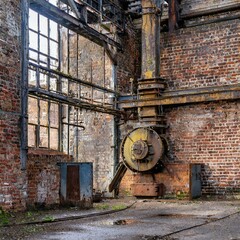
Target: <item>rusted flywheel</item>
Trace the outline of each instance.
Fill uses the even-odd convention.
[[[161,164],[161,160],[163,156],[164,152],[164,145],[162,140],[158,133],[154,130],[150,128],[142,128],[144,127],[135,129],[126,135],[122,142],[121,149],[123,160],[126,166],[133,171],[142,172],[150,172],[156,170]]]

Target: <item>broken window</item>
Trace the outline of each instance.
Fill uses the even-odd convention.
[[[114,83],[114,68],[106,52],[105,48],[100,46],[84,37],[44,16],[37,10],[29,9],[29,53],[28,76],[28,146],[36,148],[44,148],[62,151],[73,156],[78,160],[79,152],[79,140],[84,129],[83,122],[84,115],[86,110],[99,112],[116,115],[117,110],[112,100],[116,95]],[[49,1],[50,3],[63,10],[70,15],[74,15],[69,5],[61,3],[61,6],[55,1]]]

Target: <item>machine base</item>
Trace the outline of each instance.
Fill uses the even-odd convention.
[[[163,189],[162,191],[163,186],[162,184],[152,183],[136,183],[131,185],[132,195],[138,197],[155,197],[162,196],[163,194]]]

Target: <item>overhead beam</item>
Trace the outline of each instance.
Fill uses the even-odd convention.
[[[142,107],[160,105],[174,105],[187,104],[207,102],[211,102],[227,100],[233,100],[240,99],[240,84],[235,85],[216,87],[212,87],[196,89],[173,91],[164,92],[160,98],[141,100],[132,100],[118,101],[118,105],[120,109],[124,109]]]
[[[169,4],[168,11],[169,12],[168,25],[169,32],[173,32],[174,30],[178,28],[178,24],[180,15],[179,11],[180,7],[179,6],[179,0],[169,0]]]
[[[117,42],[103,34],[97,31],[89,26],[84,22],[72,16],[45,0],[30,0],[30,8],[33,10],[46,17],[71,30],[92,41],[101,46],[104,46],[104,44],[109,44],[115,47],[119,50],[121,50],[122,49],[121,44]]]
[[[75,82],[84,86],[91,87],[99,91],[101,91],[107,93],[112,93],[117,96],[121,95],[120,94],[120,93],[109,88],[103,87],[99,85],[86,81],[76,78],[62,72],[47,68],[48,67],[41,66],[33,63],[29,63],[29,68],[32,69],[36,70],[37,69],[44,71],[45,71],[50,74],[54,74],[58,76],[63,77],[67,79],[73,81],[71,82]]]
[[[112,115],[119,116],[124,113],[123,112],[119,110],[111,108],[112,107],[106,107],[102,105],[99,105],[86,102],[76,98],[66,96],[62,94],[53,92],[50,92],[46,90],[37,88],[35,87],[30,87],[29,90],[29,95],[39,97],[43,99],[50,100],[76,107],[88,110],[104,113],[106,113]]]

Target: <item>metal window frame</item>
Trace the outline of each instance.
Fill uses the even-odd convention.
[[[37,49],[28,48],[28,53],[33,52],[38,55],[36,59],[29,58],[29,63],[27,59],[27,69],[36,72],[36,85],[28,85],[28,97],[36,98],[38,103],[38,111],[37,115],[38,120],[38,124],[29,123],[29,125],[34,125],[36,130],[36,143],[35,147],[40,147],[40,127],[48,127],[48,144],[47,148],[51,149],[51,129],[58,129],[58,151],[64,151],[63,144],[64,137],[63,130],[66,125],[68,131],[67,142],[67,154],[71,154],[70,149],[70,128],[72,127],[76,128],[76,143],[79,139],[79,133],[84,128],[81,124],[79,117],[80,110],[83,109],[119,116],[122,112],[117,109],[116,103],[110,104],[106,101],[108,96],[116,97],[120,94],[114,89],[106,87],[106,75],[105,77],[106,57],[107,52],[103,47],[104,61],[104,69],[103,86],[96,84],[92,78],[90,82],[79,79],[78,72],[74,77],[70,75],[70,44],[69,42],[71,29],[66,28],[68,33],[67,42],[68,40],[67,63],[68,65],[66,73],[62,71],[61,66],[62,62],[61,55],[61,38],[60,29],[58,23],[58,40],[51,38],[50,27],[50,20],[52,19],[47,18],[47,35],[40,32],[40,15],[45,16],[33,9],[37,14],[38,18],[37,29],[33,29],[31,28],[27,29],[26,33],[30,33],[32,32],[38,35]],[[58,119],[59,123],[57,128],[51,126],[50,113],[51,103],[55,103],[59,105],[58,112]],[[48,104],[47,116],[48,114],[47,125],[41,124],[40,119],[41,104],[39,102],[45,100]],[[66,94],[63,90],[63,81],[67,81],[68,91],[71,85],[72,84],[76,84],[77,88],[76,96],[70,96],[69,91]],[[50,43],[51,41],[58,44],[58,59],[50,55]],[[47,38],[47,54],[40,51],[40,40],[41,36]],[[74,107],[76,111],[76,124],[71,123],[70,109]],[[95,91],[103,93],[103,99],[101,102],[94,100],[94,93]],[[62,118],[63,114],[63,106],[67,106],[68,118],[67,122],[63,122]],[[88,98],[84,97],[82,89],[84,87],[88,87],[92,97]],[[42,87],[41,83],[40,74],[46,75],[47,82],[46,87]],[[54,90],[50,89],[51,78],[56,78],[56,89]],[[51,68],[50,60],[58,61],[58,65],[55,69]],[[77,31],[77,53],[79,46],[79,34]],[[79,155],[78,150],[78,146],[76,146],[76,151],[75,156],[77,159]],[[41,56],[46,57],[46,63],[41,60]],[[77,56],[77,69],[79,68],[78,63],[78,53]],[[70,12],[70,6],[66,11]]]

